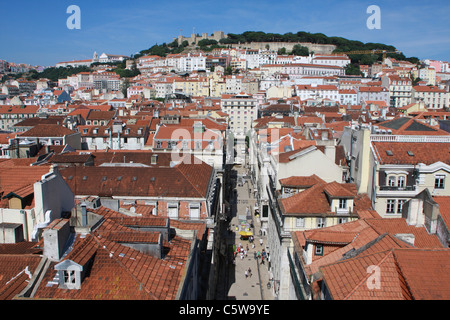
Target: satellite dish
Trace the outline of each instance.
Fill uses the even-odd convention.
[[[135,213],[135,207],[131,207],[130,210],[130,212]]]

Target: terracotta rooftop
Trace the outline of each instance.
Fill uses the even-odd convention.
[[[23,137],[62,137],[76,133],[76,132],[60,125],[56,124],[39,124],[28,130],[22,133],[18,134],[18,136]]]
[[[400,143],[392,142],[372,142],[376,154],[381,164],[411,164],[415,165],[421,163],[427,164],[428,165],[440,161],[447,164],[450,164],[450,149],[448,143],[417,142],[404,142]]]
[[[379,123],[378,126],[384,129],[388,129],[392,130],[392,134],[399,135],[450,135],[450,133],[440,129],[431,126],[425,123],[410,117],[399,117],[394,119]]]
[[[393,248],[412,248],[412,246],[396,237],[397,234],[410,234],[414,235],[414,248],[427,248],[438,249],[443,248],[437,236],[428,234],[425,228],[421,227],[409,226],[404,218],[395,218],[391,219],[379,218],[366,218],[319,229],[292,232],[292,238],[297,250],[303,250],[306,242],[310,242],[326,244],[334,246],[332,250],[322,256],[316,257],[311,264],[307,265],[307,273],[312,274],[317,272],[321,266],[325,266],[343,259],[358,256],[370,255],[377,252],[389,250]]]
[[[445,267],[450,259],[450,249],[402,249],[396,248],[331,264],[321,268],[324,280],[333,299],[338,300],[448,300],[450,296],[450,277]],[[378,287],[374,287],[373,279],[374,273],[366,271],[373,266],[379,269]],[[422,276],[426,273],[426,282]]]
[[[439,206],[439,208],[440,214],[446,226],[450,226],[450,196],[436,196],[432,198]]]
[[[94,167],[67,167],[60,170],[61,174],[69,186],[76,195],[119,196],[152,196],[175,197],[189,197],[202,198],[206,197],[209,181],[213,172],[213,168],[203,162],[200,164],[187,164],[181,163],[173,167],[110,167],[106,166]]]
[[[105,218],[99,227],[91,234],[77,236],[71,250],[61,261],[70,260],[87,268],[88,272],[81,284],[81,288],[76,290],[62,289],[58,288],[58,277],[55,267],[56,263],[52,262],[42,280],[33,298],[38,299],[126,300],[174,300],[179,292],[180,285],[183,280],[191,246],[191,241],[176,235],[169,242],[166,240],[161,243],[163,250],[163,257],[158,257],[141,252],[123,244],[125,242],[158,244],[160,239],[159,232],[138,231],[129,227],[139,225],[149,225],[148,221],[152,220],[163,227],[168,227],[167,219],[144,217],[131,217],[101,206],[100,208],[88,210],[101,215]],[[198,223],[187,224],[180,222],[175,226],[193,230],[201,230]],[[129,226],[131,220],[142,222],[135,222]]]
[[[286,187],[300,187],[298,188],[306,187],[310,187],[318,183],[322,183],[324,182],[321,178],[314,174],[315,175],[307,176],[293,176],[283,179],[278,180],[280,181],[281,186]]]
[[[15,295],[19,294],[28,284],[32,276],[33,275],[42,259],[43,256],[31,254],[0,254],[0,300],[9,300],[13,299]],[[4,245],[0,245],[1,248]]]

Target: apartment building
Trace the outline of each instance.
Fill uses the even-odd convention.
[[[348,89],[346,90],[339,90],[339,100],[338,100],[341,105],[357,105],[358,103],[358,98],[357,100],[358,94],[356,90]]]
[[[301,100],[314,99],[329,99],[335,101],[340,101],[340,96],[338,87],[333,85],[320,85],[312,84],[310,85],[296,85],[295,88],[296,94]]]
[[[231,131],[232,131],[236,138],[243,140],[248,133],[253,127],[253,121],[257,119],[258,115],[258,108],[257,99],[250,95],[244,93],[240,93],[230,97],[222,98],[221,103],[221,110],[229,115],[229,127]]]
[[[352,62],[351,61],[346,55],[326,55],[316,54],[318,55],[313,55],[311,62],[312,64],[327,65],[335,66],[344,68],[345,67]]]
[[[422,102],[427,109],[433,109],[431,110],[440,109],[448,109],[450,105],[450,94],[448,90],[433,86],[414,86],[412,92],[412,97],[413,101],[418,102]]]
[[[386,105],[390,105],[390,96],[389,89],[385,87],[379,86],[360,86],[357,90],[358,94],[357,101],[358,104],[362,104],[366,102],[367,101],[382,101],[386,103]]]
[[[157,128],[153,137],[152,150],[160,152],[164,151],[173,154],[174,161],[179,158],[187,154],[193,155],[197,158],[218,170],[224,169],[224,152],[225,148],[224,141],[226,141],[226,124],[220,123],[208,117],[204,118],[186,119],[178,119],[173,123],[163,123]]]
[[[398,117],[392,120],[380,123],[376,126],[358,126],[346,127],[342,136],[342,142],[345,147],[350,169],[349,181],[355,182],[359,192],[366,192],[371,199],[374,208],[382,218],[397,218],[402,216],[403,205],[425,189],[429,191],[433,196],[448,196],[450,191],[447,181],[450,173],[450,161],[448,151],[450,144],[450,133],[433,127],[411,117]]]
[[[181,55],[177,57],[175,66],[177,71],[180,72],[190,72],[200,70],[206,70],[207,66],[206,63],[206,59],[208,58],[201,53],[197,54],[191,53],[186,54],[188,55]]]
[[[37,113],[39,109],[39,106],[33,105],[20,106],[14,105],[0,105],[0,126],[1,130],[8,131],[14,131],[14,125],[23,120],[29,118],[38,117]]]
[[[389,90],[390,98],[390,106],[397,108],[405,106],[412,102],[412,82],[410,78],[403,78],[396,75],[386,75],[382,77],[382,86]]]

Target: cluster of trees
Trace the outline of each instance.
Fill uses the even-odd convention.
[[[183,41],[180,45],[177,38],[174,41],[168,44],[164,43],[161,45],[156,44],[151,47],[148,49],[140,51],[139,53],[134,56],[134,58],[138,58],[145,55],[157,55],[163,57],[167,56],[167,54],[177,54],[183,52],[186,47],[190,45],[189,44],[187,40]]]
[[[76,67],[70,66],[66,67],[52,67],[44,69],[42,72],[38,73],[38,72],[34,73],[31,75],[31,79],[47,78],[48,79],[55,82],[59,79],[66,78],[69,76],[82,72],[90,72],[91,68],[87,66],[78,66]]]
[[[24,75],[20,74],[20,76],[26,76],[26,78],[32,80],[36,80],[42,78],[46,78],[54,82],[72,75],[82,72],[92,72],[96,66],[103,65],[107,65],[111,67],[110,70],[118,74],[120,77],[127,78],[133,77],[141,73],[134,63],[131,69],[126,69],[126,63],[124,60],[123,62],[107,63],[102,63],[98,62],[91,64],[91,67],[85,66],[79,66],[75,67],[71,66],[63,67],[51,67],[44,69],[41,73],[34,70],[31,70],[28,74]]]
[[[288,54],[300,56],[308,56],[309,54],[309,49],[306,47],[299,44],[295,44],[291,52],[288,53],[286,48],[284,47],[279,49],[278,51],[278,55],[284,55]]]

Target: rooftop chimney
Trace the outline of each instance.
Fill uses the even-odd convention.
[[[86,203],[83,202],[81,205],[82,217],[82,225],[83,227],[87,226],[87,207]]]

